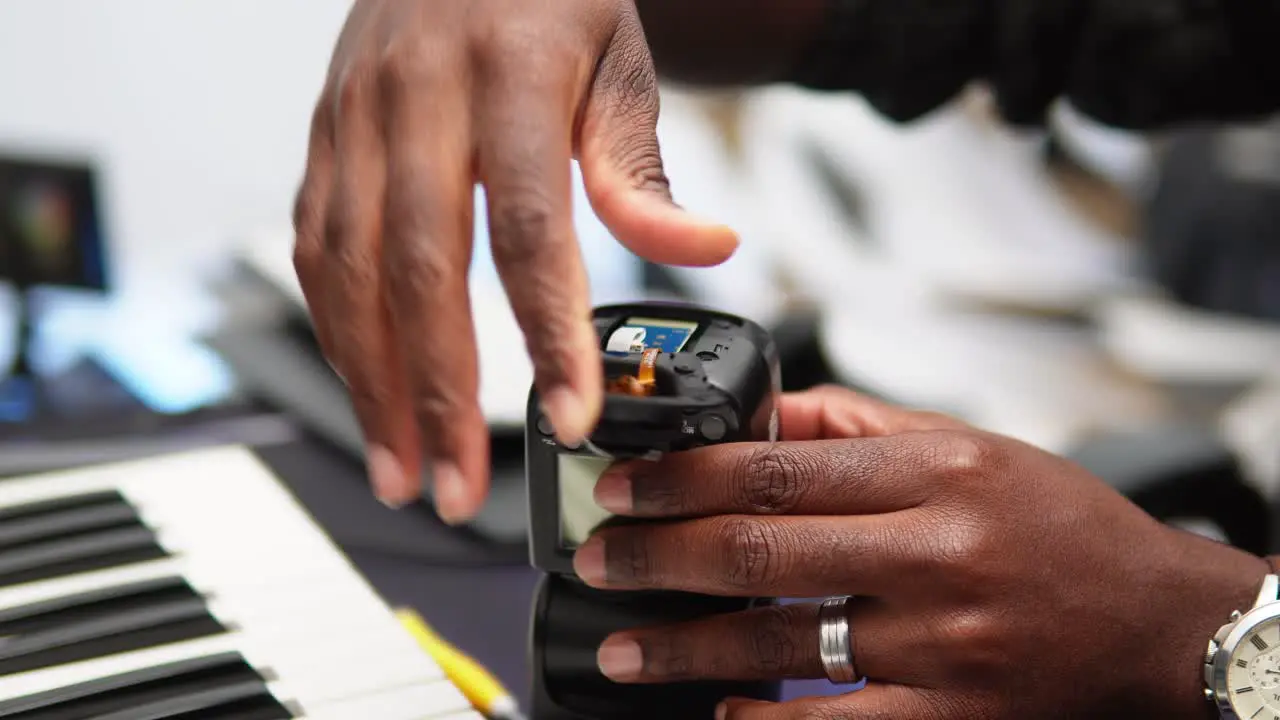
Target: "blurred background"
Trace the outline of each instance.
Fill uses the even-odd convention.
[[[775,87],[750,93],[707,94],[666,87],[659,135],[676,197],[686,208],[733,224],[744,237],[740,253],[718,269],[684,270],[649,267],[619,247],[591,213],[577,187],[577,225],[597,302],[676,296],[750,317],[775,329],[784,347],[784,380],[791,389],[832,381],[909,405],[938,409],[1074,458],[1163,518],[1259,552],[1274,550],[1274,513],[1280,494],[1280,203],[1280,123],[1135,135],[1102,128],[1063,105],[1043,131],[1014,131],[999,124],[980,89],[910,127],[888,124],[856,97]],[[349,3],[342,0],[6,0],[0,7],[0,364],[0,474],[13,475],[204,445],[287,443],[303,436],[352,463],[344,484],[363,494],[359,438],[340,384],[316,353],[291,266],[290,206],[304,165],[309,117]],[[471,538],[520,566],[524,528],[520,433],[530,376],[522,344],[489,260],[480,219],[473,291],[482,355],[483,401],[495,438],[495,495]],[[406,552],[454,552],[451,540],[411,538]],[[426,511],[401,524],[431,522]],[[367,526],[346,535],[372,537]]]

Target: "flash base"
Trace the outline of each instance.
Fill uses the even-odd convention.
[[[531,720],[709,720],[719,702],[728,696],[776,701],[781,697],[781,682],[698,682],[659,684],[622,684],[611,681],[598,670],[597,650],[606,637],[621,630],[675,623],[772,604],[772,600],[716,597],[668,592],[608,592],[594,589],[573,578],[551,574],[543,575],[535,596],[531,628]],[[682,663],[678,650],[666,661]]]

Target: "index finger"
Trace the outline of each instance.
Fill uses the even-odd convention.
[[[890,404],[841,386],[825,385],[803,391],[781,395],[780,410],[781,440],[794,441],[881,436],[920,430],[962,429],[967,426],[960,420],[938,413],[913,410]]]
[[[614,514],[637,517],[689,517],[732,514],[777,515],[861,515],[894,512],[919,506],[929,498],[944,477],[956,470],[975,467],[979,461],[980,445],[959,432],[924,431],[881,437],[784,443],[722,444],[667,456],[658,461],[631,461],[611,467],[596,484],[595,501]]]
[[[554,65],[544,69],[514,65],[529,60],[522,56],[509,64],[496,62],[484,79],[480,128],[479,171],[487,193],[490,242],[495,263],[516,318],[523,331],[541,403],[558,437],[567,444],[577,443],[593,428],[603,399],[603,376],[596,333],[591,322],[589,286],[573,225],[572,204],[572,169],[575,90],[574,67]]]

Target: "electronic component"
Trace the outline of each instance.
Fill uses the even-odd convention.
[[[598,644],[611,633],[626,628],[675,622],[773,604],[774,598],[736,598],[665,592],[606,592],[589,587],[573,574],[573,553],[591,534],[609,522],[622,522],[594,503],[594,485],[613,462],[625,458],[655,459],[664,454],[727,442],[772,441],[778,437],[777,399],[782,389],[777,344],[763,328],[743,318],[691,306],[648,303],[597,308],[594,315],[605,373],[605,397],[599,423],[581,444],[570,448],[558,442],[550,421],[541,413],[536,389],[530,391],[526,429],[526,467],[530,514],[530,550],[533,564],[545,573],[535,601],[531,651],[533,720],[647,719],[658,716],[676,719],[709,717],[723,697],[775,700],[780,696],[780,682],[700,682],[659,685],[620,685],[602,676],[595,661]]]

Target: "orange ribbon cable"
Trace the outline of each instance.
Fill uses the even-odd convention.
[[[614,393],[642,397],[653,395],[656,389],[656,362],[662,350],[655,348],[644,350],[637,376],[625,375],[616,379],[609,388],[609,392]]]

